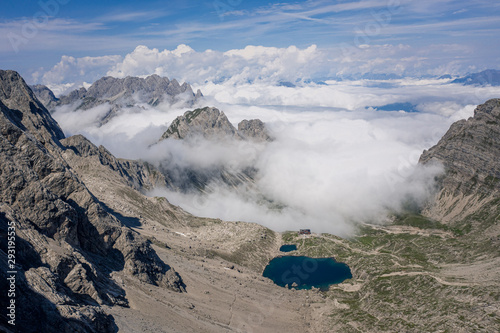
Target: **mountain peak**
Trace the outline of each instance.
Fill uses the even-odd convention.
[[[162,136],[160,140],[169,138],[182,139],[198,136],[202,136],[206,139],[226,139],[231,138],[239,140],[246,139],[257,141],[273,141],[272,137],[268,133],[264,123],[260,119],[244,120],[238,124],[238,130],[234,127],[223,112],[214,107],[205,107],[185,112],[184,115],[178,117],[173,121],[168,129]]]
[[[30,102],[38,106],[39,102],[32,91],[25,82],[23,78],[15,71],[9,70],[0,70],[0,98],[5,105],[9,108],[28,108]]]
[[[221,139],[227,137],[232,137],[238,139],[242,138],[234,126],[229,121],[223,112],[214,107],[205,107],[185,112],[184,115],[177,117],[172,123],[165,133],[162,135],[161,140],[169,138],[182,139],[189,138],[200,135],[208,139]]]
[[[114,116],[120,113],[120,110],[129,108],[142,103],[146,103],[154,107],[162,103],[171,105],[176,104],[181,104],[185,106],[191,106],[203,96],[200,90],[195,94],[189,84],[185,82],[181,86],[176,79],[170,80],[166,77],[162,77],[156,74],[144,78],[128,76],[124,78],[118,78],[106,76],[94,82],[88,89],[82,88],[71,91],[69,94],[56,98],[50,89],[42,85],[36,85],[32,87],[36,95],[40,100],[50,111],[54,111],[57,106],[68,105],[73,104],[74,109],[87,110],[105,104],[109,104],[109,112],[102,118],[95,121],[102,125],[107,122]]]
[[[7,225],[15,225],[18,231],[16,235],[16,269],[22,269],[16,281],[17,312],[23,320],[16,322],[16,331],[25,332],[52,331],[77,332],[115,332],[112,317],[106,314],[101,305],[128,305],[125,292],[110,276],[111,271],[119,270],[143,283],[167,288],[180,292],[185,291],[182,279],[171,267],[161,260],[148,241],[127,226],[127,220],[97,199],[79,175],[77,162],[80,157],[85,165],[103,166],[110,176],[114,174],[122,179],[130,190],[135,191],[132,186],[151,185],[156,177],[149,172],[149,168],[138,162],[119,161],[103,148],[97,148],[81,136],[64,139],[63,133],[48,111],[38,100],[17,72],[0,70],[0,233],[7,234]],[[7,259],[3,250],[0,262],[0,279],[6,281]]]
[[[500,99],[490,99],[483,104],[477,107],[474,112],[474,117],[488,116],[498,118],[500,118]]]
[[[259,119],[255,119],[247,120],[245,119],[238,124],[238,131],[243,137],[252,139],[258,141],[272,141],[273,139],[268,132],[266,128],[264,123]]]
[[[3,114],[6,117],[19,128],[28,130],[39,141],[43,144],[57,145],[59,140],[65,137],[63,132],[55,120],[50,115],[50,114],[44,106],[37,98],[33,92],[23,79],[17,72],[9,70],[0,70],[0,107]]]

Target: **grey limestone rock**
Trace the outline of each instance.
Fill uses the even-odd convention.
[[[200,90],[195,94],[188,83],[179,84],[177,80],[170,80],[155,74],[144,78],[135,77],[117,78],[107,76],[100,79],[93,83],[88,89],[80,88],[58,98],[45,86],[41,85],[36,85],[32,87],[36,95],[51,112],[59,105],[77,104],[75,109],[80,109],[87,110],[97,106],[107,103],[111,104],[115,112],[122,108],[129,107],[137,103],[147,103],[153,106],[163,103],[167,103],[172,104],[181,102],[188,106],[192,105],[203,96]]]
[[[227,139],[227,138],[240,140],[244,138],[239,134],[237,130],[229,121],[223,112],[216,108],[210,107],[206,107],[185,112],[184,115],[177,117],[172,123],[165,133],[162,135],[161,140],[169,138],[182,139],[191,138],[197,136],[201,136],[207,139]]]
[[[24,321],[24,333],[37,331],[40,319],[52,324],[53,331],[64,332],[115,332],[113,318],[105,314],[99,304],[126,305],[125,292],[108,277],[111,271],[122,270],[144,282],[169,288],[176,291],[185,290],[179,275],[159,258],[148,241],[129,228],[91,193],[65,160],[66,152],[78,153],[90,158],[94,155],[112,168],[118,168],[129,181],[139,187],[155,180],[149,178],[140,163],[122,162],[113,157],[104,147],[98,148],[90,144],[82,137],[64,140],[64,134],[49,113],[18,74],[12,71],[0,71],[0,220],[3,231],[9,223],[15,223],[17,231],[17,243],[21,250],[18,259],[23,278],[19,284],[27,299],[36,292],[41,301],[34,304],[30,311],[35,314]],[[5,260],[5,253],[2,246],[1,259]],[[2,268],[2,276],[8,270]],[[21,314],[28,309],[20,309]]]
[[[54,93],[46,86],[44,85],[39,84],[35,85],[29,86],[38,99],[46,108],[50,110],[55,108],[57,106],[59,99],[55,97]]]
[[[114,172],[118,173],[127,183],[131,187],[139,191],[144,192],[157,187],[167,187],[169,182],[162,173],[158,172],[154,166],[144,161],[129,160],[116,158],[103,146],[96,146],[82,135],[75,135],[62,140],[61,142],[67,150],[65,156],[66,160],[72,158],[69,152],[76,156],[85,158],[87,160],[94,160],[98,163],[109,167]]]
[[[250,120],[245,120],[241,121],[238,125],[238,131],[243,137],[262,142],[269,141],[273,141],[273,139],[270,135],[266,128],[264,123],[259,119],[254,119]]]
[[[64,138],[64,134],[56,121],[52,118],[43,105],[37,98],[18,73],[13,71],[0,71],[0,106],[3,116],[11,123],[22,130],[28,133],[47,148],[51,146],[57,145],[57,141]]]
[[[261,142],[273,140],[262,121],[258,119],[248,120],[244,120],[238,124],[238,130],[234,127],[223,112],[216,108],[212,107],[205,107],[185,112],[184,115],[177,117],[171,124],[165,133],[162,135],[161,140],[169,138],[179,139],[183,139],[201,136],[210,140],[221,140],[228,139],[245,140],[247,139]]]
[[[255,144],[259,144],[273,140],[262,121],[257,119],[241,121],[237,129],[233,126],[224,113],[215,107],[205,107],[186,112],[175,119],[161,137],[160,141],[167,139],[185,140],[197,142],[195,138],[203,138],[215,144],[235,140],[242,143],[241,147],[251,147]],[[248,166],[237,169],[229,165],[217,165],[206,169],[188,168],[179,169],[177,165],[169,166],[168,161],[159,168],[168,180],[170,187],[179,189],[183,191],[190,191],[194,189],[204,191],[210,191],[209,183],[214,182],[221,182],[235,189],[242,184],[252,184],[257,171],[253,166]]]
[[[473,117],[455,122],[439,142],[421,155],[419,162],[423,164],[438,162],[444,165],[446,173],[440,180],[440,192],[436,201],[429,211],[431,216],[447,221],[461,218],[478,210],[490,199],[497,198],[500,192],[500,99],[492,99],[476,108]]]

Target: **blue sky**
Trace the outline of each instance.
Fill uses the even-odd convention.
[[[324,1],[320,0],[276,2],[241,0],[123,1],[113,0],[89,1],[65,0],[42,0],[38,1],[10,1],[2,4],[0,16],[0,67],[15,69],[27,74],[41,68],[50,69],[65,55],[74,57],[114,55],[124,56],[140,45],[161,49],[174,49],[180,44],[187,44],[196,51],[241,49],[248,45],[270,46],[283,48],[293,45],[303,49],[314,44],[322,49],[357,48],[369,45],[406,45],[434,66],[459,61],[463,72],[488,68],[499,68],[500,60],[500,2],[489,0],[464,1],[446,0],[356,0]]]

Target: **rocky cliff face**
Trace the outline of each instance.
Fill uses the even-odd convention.
[[[88,165],[95,164],[106,166],[121,177],[128,186],[140,192],[146,192],[158,187],[167,187],[171,184],[167,178],[155,169],[155,167],[144,161],[127,160],[114,157],[105,147],[101,146],[97,147],[82,135],[75,135],[60,141],[66,149],[64,155],[66,161],[73,166],[72,160],[76,157]]]
[[[436,162],[443,163],[447,172],[440,181],[441,190],[438,195],[436,201],[428,208],[426,213],[433,218],[446,222],[458,221],[474,213],[499,197],[500,189],[500,99],[492,99],[477,107],[472,118],[454,123],[438,144],[422,154],[419,162],[424,164]]]
[[[95,155],[120,172],[136,187],[151,186],[156,182],[165,181],[160,177],[152,176],[144,165],[119,161],[103,148],[92,146],[82,137],[65,139],[62,131],[20,76],[14,71],[0,71],[0,217],[3,234],[8,223],[15,223],[17,233],[16,237],[19,290],[18,316],[24,318],[17,328],[24,332],[54,331],[61,332],[115,332],[113,317],[108,316],[101,307],[102,304],[127,306],[125,292],[109,277],[112,271],[122,270],[145,283],[162,286],[181,292],[184,286],[180,276],[160,259],[146,240],[123,224],[118,215],[96,199],[66,161],[64,157],[69,152],[83,156]],[[6,281],[6,238],[2,237],[0,280]]]

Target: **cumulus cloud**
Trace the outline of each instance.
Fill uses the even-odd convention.
[[[293,46],[282,48],[258,46],[247,46],[241,49],[233,49],[225,52],[210,50],[196,51],[184,43],[172,50],[151,48],[141,45],[123,57],[116,55],[77,58],[63,55],[60,62],[48,71],[40,70],[33,75],[33,81],[53,86],[68,83],[92,82],[105,75],[116,77],[158,75],[189,82],[195,85],[202,85],[209,82],[217,84],[223,82],[239,85],[247,83],[271,83],[288,82],[301,84],[310,80],[318,80],[332,78],[352,79],[368,73],[387,74],[414,77],[426,75],[458,74],[474,69],[463,65],[462,61],[456,60],[443,67],[441,60],[429,55],[437,52],[451,56],[457,53],[467,54],[471,52],[460,45],[432,45],[417,50],[407,44],[366,44],[346,43],[334,48],[321,48],[314,45],[304,48]]]
[[[84,85],[88,82],[93,82],[101,78],[106,71],[121,60],[121,56],[114,55],[95,57],[82,57],[78,58],[64,55],[59,62],[47,71],[37,71],[32,74],[32,78],[34,82],[39,82],[46,85],[58,95],[66,93],[73,89]]]
[[[256,46],[248,46],[243,49],[237,49],[224,52],[209,50],[202,52],[197,52],[186,45],[182,44],[173,50],[166,50],[150,49],[145,46],[139,46],[111,69],[107,74],[118,77],[146,75],[152,73],[178,78],[189,82],[198,83],[209,81],[221,81],[230,80],[235,83],[264,80],[270,82],[281,80],[295,80],[302,77],[309,77],[313,75],[317,75],[324,65],[325,57],[324,52],[319,50],[313,45],[305,49],[300,49],[294,46],[283,48]]]

